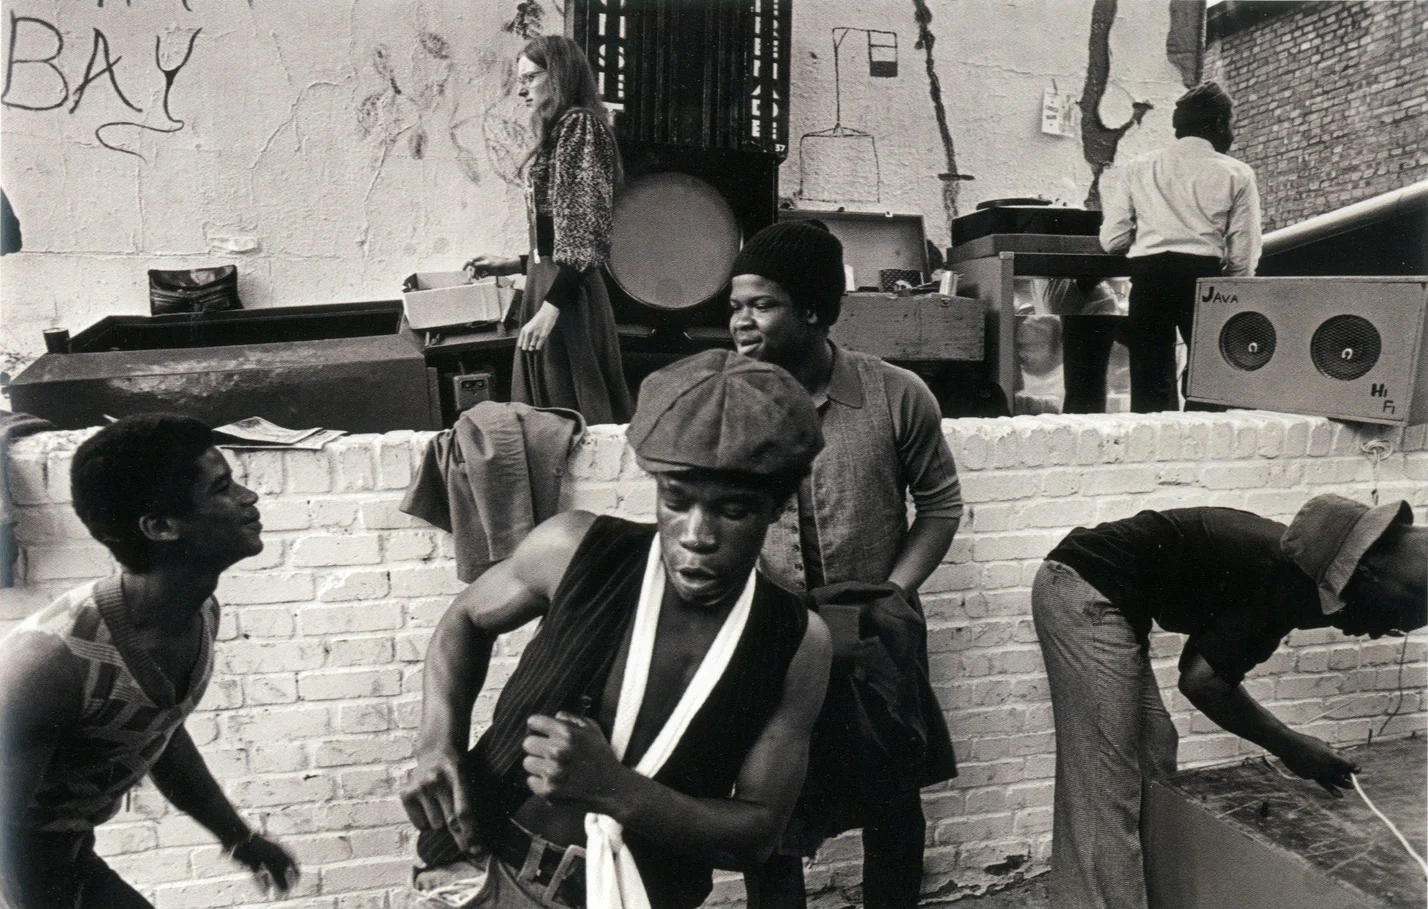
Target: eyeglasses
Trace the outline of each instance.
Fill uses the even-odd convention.
[[[518,76],[518,80],[521,85],[527,87],[531,85],[537,80],[547,75],[547,71],[543,70],[537,70]]]

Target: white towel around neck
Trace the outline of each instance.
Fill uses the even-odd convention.
[[[755,587],[753,572],[667,722],[633,769],[648,778],[657,774],[679,743],[687,727],[725,671],[747,623]],[[652,542],[636,614],[611,737],[611,746],[617,758],[623,760],[645,695],[665,585],[665,575],[658,534]],[[585,815],[586,843],[586,909],[650,909],[649,900],[633,857],[623,843],[622,826],[608,815],[589,813]]]

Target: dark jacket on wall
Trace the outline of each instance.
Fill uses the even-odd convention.
[[[429,443],[419,469],[408,487],[399,509],[454,534],[458,579],[470,583],[495,563],[509,557],[523,538],[539,523],[557,512],[568,457],[584,435],[585,422],[577,412],[559,409],[539,409],[522,403],[482,402],[462,413],[453,427],[436,435]]]

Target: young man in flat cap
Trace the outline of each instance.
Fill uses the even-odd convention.
[[[1260,205],[1254,173],[1248,165],[1226,154],[1232,143],[1233,104],[1229,95],[1214,82],[1205,82],[1177,100],[1172,120],[1177,140],[1171,147],[1139,157],[1107,172],[1102,184],[1103,221],[1099,240],[1107,253],[1128,255],[1132,281],[1125,338],[1130,356],[1132,411],[1142,413],[1177,409],[1175,330],[1188,346],[1191,342],[1197,278],[1254,275],[1261,249]]]
[[[825,229],[805,221],[788,221],[761,230],[746,243],[732,267],[730,331],[739,354],[786,368],[814,398],[826,445],[796,496],[767,535],[761,564],[772,579],[794,591],[829,594],[845,603],[857,593],[845,584],[859,581],[873,598],[873,622],[900,616],[917,623],[914,635],[882,636],[885,645],[897,638],[906,643],[905,659],[893,658],[912,675],[896,708],[923,743],[914,757],[887,758],[878,767],[861,767],[853,780],[838,765],[852,743],[821,734],[836,720],[829,712],[816,734],[807,787],[781,853],[758,875],[749,876],[750,902],[759,907],[798,907],[804,904],[801,855],[811,855],[823,838],[846,829],[863,828],[864,863],[863,896],[869,909],[906,909],[917,904],[926,832],[918,788],[951,779],[956,771],[949,734],[927,677],[926,637],[916,593],[950,548],[963,510],[955,464],[941,431],[940,409],[927,386],[913,373],[832,343],[827,334],[838,317],[845,283],[841,242]],[[907,494],[911,493],[916,517],[907,523]]]
[[[822,446],[816,413],[806,393],[785,371],[721,351],[709,351],[660,370],[645,380],[627,436],[639,463],[657,482],[657,527],[578,511],[560,514],[537,527],[510,559],[495,566],[458,597],[439,625],[428,650],[417,770],[403,800],[410,818],[422,831],[418,854],[429,867],[464,858],[487,893],[478,905],[693,909],[710,894],[712,867],[749,867],[762,861],[777,843],[802,782],[811,727],[822,701],[829,665],[828,630],[799,600],[754,571],[767,528]],[[482,687],[496,637],[540,618],[541,624],[499,697],[491,727],[467,753],[471,707]]]
[[[283,848],[250,829],[226,798],[183,724],[205,693],[212,670],[220,610],[212,595],[223,571],[263,549],[256,494],[237,483],[208,426],[183,416],[147,415],[122,419],[85,440],[72,458],[71,485],[75,511],[93,536],[106,546],[120,564],[121,573],[70,591],[0,640],[0,905],[24,909],[142,909],[151,905],[94,853],[95,828],[118,813],[125,797],[146,775],[173,805],[215,834],[228,855],[283,892],[297,879],[297,866]]]
[[[1288,527],[1244,511],[1208,507],[1152,512],[1070,533],[1047,557],[1031,588],[1033,616],[1048,675],[1057,740],[1051,904],[1068,909],[1134,909],[1147,906],[1139,827],[1143,782],[1176,770],[1177,733],[1163,704],[1147,653],[1151,624],[1189,635],[1180,659],[1179,690],[1215,723],[1277,755],[1291,771],[1336,793],[1358,768],[1320,740],[1292,730],[1256,702],[1240,684],[1248,671],[1270,657],[1291,629],[1333,626],[1348,634],[1377,636],[1412,631],[1428,622],[1428,528],[1412,526],[1413,513],[1405,502],[1374,507],[1328,494],[1307,502]]]

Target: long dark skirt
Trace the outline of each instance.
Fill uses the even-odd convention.
[[[511,399],[539,407],[558,407],[579,411],[589,424],[627,423],[633,411],[633,401],[624,380],[620,350],[610,300],[599,272],[593,270],[581,283],[575,298],[561,307],[559,318],[544,347],[538,352],[515,351]],[[557,265],[547,260],[531,263],[521,304],[520,321],[523,326],[537,313],[557,272]]]

